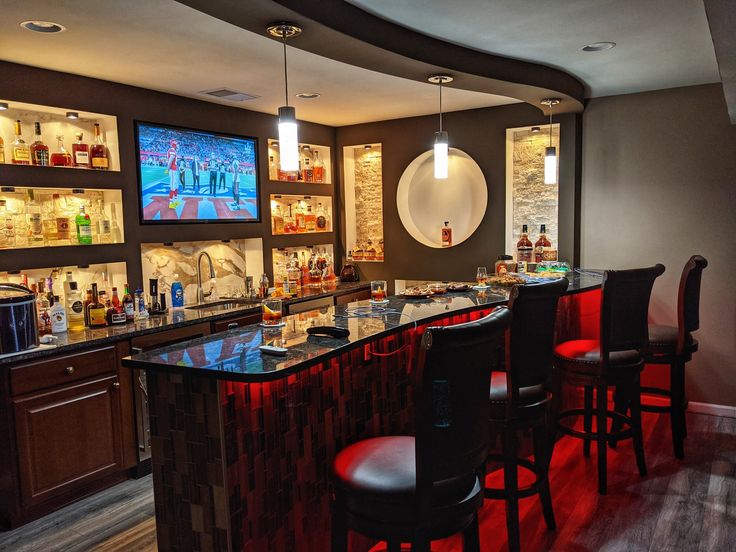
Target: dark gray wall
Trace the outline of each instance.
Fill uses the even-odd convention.
[[[412,279],[465,280],[474,279],[476,266],[492,267],[498,255],[504,253],[506,129],[545,123],[545,118],[539,109],[527,104],[512,105],[448,113],[444,115],[444,126],[449,132],[451,146],[465,151],[477,162],[484,174],[488,187],[488,207],[482,223],[473,235],[461,244],[447,249],[430,248],[414,240],[404,228],[399,218],[396,202],[396,193],[402,173],[414,158],[432,147],[438,120],[437,116],[414,117],[337,128],[337,160],[342,165],[342,148],[346,146],[380,142],[383,147],[383,205],[385,252],[385,263],[357,263],[362,279]],[[576,175],[579,171],[579,115],[564,115],[553,120],[561,124],[560,188],[560,255],[574,262],[576,254]],[[343,240],[345,235],[343,226],[337,240]]]
[[[583,117],[582,262],[587,267],[636,267],[662,262],[668,269],[656,282],[649,315],[655,323],[676,324],[676,293],[682,267],[692,254],[702,254],[710,261],[702,282],[701,329],[696,335],[701,347],[686,371],[689,400],[736,406],[736,256],[731,247],[736,231],[736,126],[731,125],[721,85],[715,84],[627,95],[591,99]],[[662,374],[648,368],[644,376],[648,379],[664,379]]]

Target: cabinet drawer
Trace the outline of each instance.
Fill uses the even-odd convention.
[[[12,394],[17,396],[27,393],[78,381],[95,376],[115,372],[117,368],[115,350],[113,346],[72,355],[68,355],[40,362],[18,366],[11,369],[10,376]]]
[[[254,314],[213,322],[213,329],[214,333],[222,332],[235,327],[240,327],[261,322],[262,316],[259,312]]]
[[[351,302],[370,299],[371,295],[370,289],[367,289],[336,296],[335,301],[337,305],[347,304]]]

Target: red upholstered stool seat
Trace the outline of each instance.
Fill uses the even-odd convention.
[[[340,451],[334,461],[333,467],[335,484],[345,493],[346,500],[344,506],[352,513],[379,521],[404,524],[416,522],[416,484],[415,439],[410,436],[390,436],[367,439],[356,443]],[[458,503],[482,501],[482,488],[476,475],[470,474],[465,476],[443,481],[435,482],[432,494],[433,513],[441,520],[443,505],[456,507]]]
[[[500,419],[506,417],[506,411],[508,398],[507,385],[507,378],[505,372],[493,372],[491,378],[490,398],[491,402],[491,413],[490,415],[492,419]],[[519,401],[518,406],[522,408],[521,412],[524,412],[523,407],[531,407],[538,404],[543,405],[548,400],[548,394],[543,385],[534,385],[519,388]]]
[[[573,340],[561,343],[555,347],[554,355],[556,359],[555,363],[561,370],[585,374],[594,374],[599,368],[601,360],[600,340]],[[629,374],[633,371],[640,371],[643,367],[641,354],[635,350],[624,350],[622,351],[612,351],[609,355],[609,361],[608,366],[610,375],[615,376],[615,372],[624,372]]]
[[[673,326],[661,325],[649,325],[649,336],[648,353],[651,355],[675,355],[677,351],[678,335],[678,328]],[[684,353],[690,354],[698,350],[698,342],[693,338],[691,332],[685,333],[685,342]]]

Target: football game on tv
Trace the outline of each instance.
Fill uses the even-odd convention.
[[[239,222],[259,220],[257,165],[257,144],[256,139],[141,122],[136,123],[142,222]]]

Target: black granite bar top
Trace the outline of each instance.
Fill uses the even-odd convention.
[[[123,359],[123,366],[152,370],[164,370],[198,374],[214,378],[247,382],[261,382],[277,379],[337,355],[356,346],[419,324],[424,324],[453,315],[505,304],[508,299],[509,289],[492,287],[486,291],[472,291],[446,294],[420,299],[392,296],[388,298],[388,303],[379,307],[363,301],[311,311],[284,317],[285,326],[278,328],[264,328],[259,325],[251,325],[153,350]],[[570,283],[567,294],[595,289],[601,285],[601,275],[588,271],[569,275]],[[311,336],[306,333],[306,328],[322,325],[345,328],[350,331],[349,337],[341,339]],[[266,344],[288,348],[286,356],[279,357],[260,353],[259,346]]]
[[[66,353],[81,349],[104,345],[135,337],[206,322],[211,322],[260,312],[260,299],[255,299],[249,302],[236,304],[237,299],[228,303],[228,299],[221,299],[208,306],[202,305],[198,308],[187,307],[179,309],[169,309],[166,315],[152,315],[148,318],[123,325],[100,328],[86,328],[82,331],[58,333],[54,347],[42,346],[14,355],[0,357],[0,366],[18,363],[24,361],[33,360],[60,353]],[[370,288],[370,282],[347,282],[338,284],[333,289],[306,289],[300,296],[283,300],[287,305],[324,297],[342,295]]]

